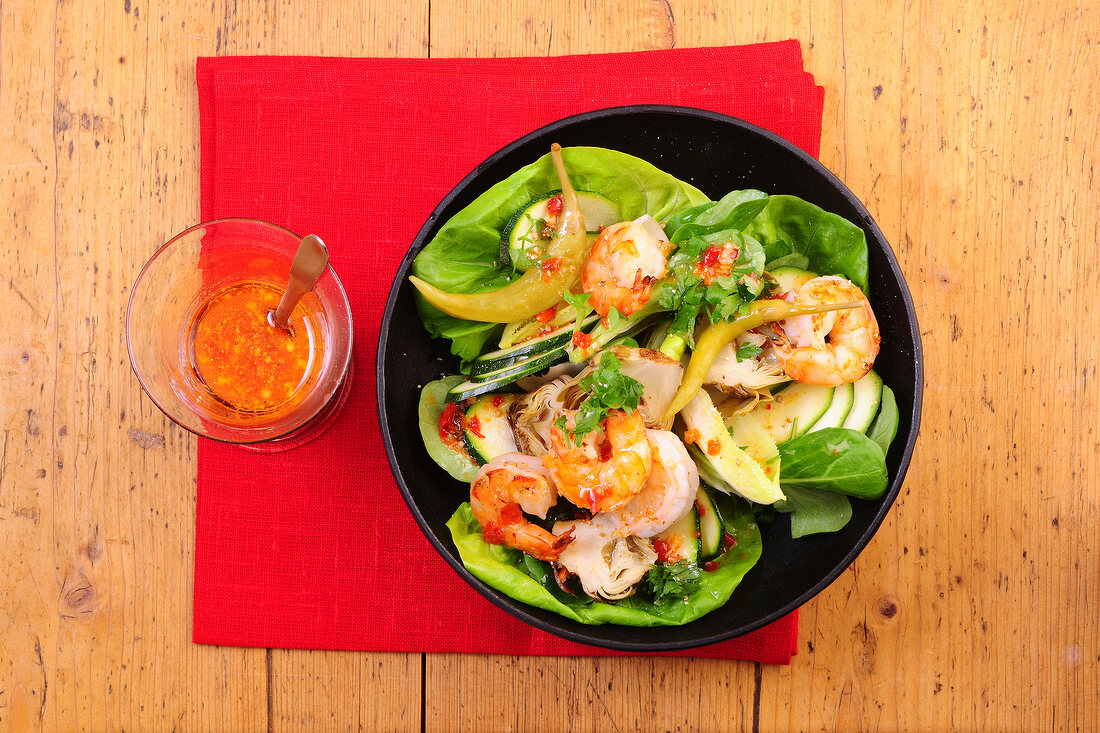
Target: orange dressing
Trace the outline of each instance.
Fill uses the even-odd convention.
[[[315,341],[316,330],[300,302],[290,320],[290,331],[269,324],[268,315],[278,306],[283,289],[261,282],[244,282],[229,286],[213,294],[198,311],[192,326],[191,362],[201,381],[214,397],[226,405],[243,412],[268,412],[291,402],[319,366],[316,356],[319,346]]]

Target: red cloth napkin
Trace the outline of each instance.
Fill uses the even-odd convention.
[[[199,440],[193,639],[198,643],[261,647],[601,656],[616,653],[568,642],[525,625],[481,598],[435,553],[412,519],[391,476],[377,425],[374,356],[383,306],[401,258],[420,226],[442,197],[482,159],[519,136],[559,118],[597,108],[640,103],[679,104],[728,113],[773,130],[816,156],[818,152],[824,92],[803,69],[799,43],[791,41],[761,45],[550,58],[460,59],[358,59],[274,57],[199,58],[197,68],[201,123],[202,220],[228,216],[256,217],[323,237],[352,304],[355,323],[354,386],[348,402],[333,427],[316,441],[288,452],[260,454],[206,440]],[[679,654],[787,663],[796,651],[797,613],[747,636]]]

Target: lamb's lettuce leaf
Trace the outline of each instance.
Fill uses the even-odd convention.
[[[790,485],[849,495],[863,499],[877,499],[885,492],[889,479],[883,451],[877,443],[862,433],[848,428],[827,428],[801,435],[779,445],[782,470],[781,483],[785,489]]]
[[[791,514],[791,534],[795,539],[812,534],[837,532],[851,520],[852,510],[850,499],[846,495],[788,485],[783,487],[786,498],[773,505],[778,511]]]
[[[505,546],[488,544],[467,502],[458,508],[447,524],[464,565],[474,575],[491,587],[520,602],[558,613],[577,622],[596,625],[608,623],[636,626],[680,625],[697,619],[725,604],[745,574],[759,559],[761,552],[760,532],[747,505],[739,514],[730,517],[726,530],[733,535],[735,543],[712,570],[700,572],[699,587],[682,601],[654,603],[643,589],[633,596],[615,602],[597,602],[584,596],[577,597],[564,594],[557,587],[547,564],[528,558],[519,551]]]
[[[411,273],[446,291],[464,293],[500,288],[513,277],[513,271],[500,262],[500,241],[503,230],[515,212],[533,200],[560,187],[551,159],[547,154],[489,189],[447,222],[414,260]],[[660,222],[686,208],[709,201],[708,197],[696,188],[658,169],[644,160],[613,150],[589,147],[563,148],[563,158],[573,186],[578,190],[596,192],[615,202],[623,219],[630,220],[648,213]],[[492,335],[497,324],[475,323],[446,316],[430,306],[418,294],[417,307],[426,327],[433,336],[452,339],[452,352],[465,361],[473,359]]]

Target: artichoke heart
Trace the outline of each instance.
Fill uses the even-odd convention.
[[[634,536],[622,536],[616,532],[617,523],[609,516],[596,514],[592,519],[556,523],[553,529],[554,535],[560,535],[572,528],[574,540],[562,551],[557,563],[579,579],[586,594],[598,600],[618,600],[633,595],[637,585],[654,565],[658,556],[650,540]]]

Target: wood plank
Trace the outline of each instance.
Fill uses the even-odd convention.
[[[422,654],[374,654],[296,650],[273,650],[269,652],[271,662],[271,729],[291,731],[310,730],[362,730],[421,731],[421,696]]]
[[[0,565],[4,585],[0,598],[0,637],[4,653],[0,657],[0,719],[14,729],[41,728],[55,716],[46,714],[52,666],[47,660],[60,623],[52,554],[53,503],[51,486],[57,479],[53,447],[55,386],[55,335],[57,328],[51,229],[55,203],[56,164],[52,136],[53,75],[50,43],[54,29],[51,9],[29,2],[0,6],[0,192],[4,229],[25,243],[0,263],[6,336],[1,339],[4,386],[2,393],[3,443],[0,452],[0,528],[5,550]]]
[[[490,656],[438,654],[426,658],[426,694],[425,729],[445,731],[498,730],[555,731],[566,727],[572,731],[705,729],[709,730],[747,730],[753,727],[753,680],[761,666],[754,663],[704,659],[646,657],[605,657],[599,658]]]
[[[12,201],[10,230],[25,236],[3,275],[18,333],[2,341],[15,398],[5,411],[1,512],[7,547],[0,577],[17,579],[0,594],[5,627],[0,682],[0,720],[47,730],[267,728],[273,711],[294,708],[318,721],[330,701],[308,697],[277,709],[270,697],[288,686],[272,684],[266,650],[196,646],[190,643],[195,491],[195,440],[167,420],[143,395],[129,368],[122,325],[130,284],[144,260],[171,235],[198,217],[198,137],[194,58],[221,52],[332,53],[422,54],[426,22],[382,6],[284,3],[279,9],[260,3],[154,9],[128,2],[4,3],[0,20],[0,122],[5,130],[0,185],[5,201]],[[321,655],[314,674],[344,681],[338,691],[377,697],[379,685],[397,684],[412,694],[354,716],[379,728],[400,728],[419,718],[419,655],[349,655]]]

